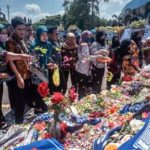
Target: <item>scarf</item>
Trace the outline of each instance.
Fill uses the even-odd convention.
[[[67,36],[66,41],[63,45],[63,48],[66,49],[70,50],[75,49],[79,46],[76,44],[76,39],[74,34],[72,33],[68,33]]]

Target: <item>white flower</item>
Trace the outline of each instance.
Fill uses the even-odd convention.
[[[90,98],[92,101],[96,101],[97,99],[96,95],[95,94],[91,94],[90,97]]]
[[[140,120],[135,119],[130,122],[130,126],[132,131],[135,132],[139,131],[144,125],[144,124],[145,123]]]

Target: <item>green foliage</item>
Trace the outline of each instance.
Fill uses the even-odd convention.
[[[134,21],[131,23],[131,27],[132,29],[136,29],[143,28],[145,24],[145,20],[140,20],[138,21]]]
[[[74,0],[70,1],[68,0],[64,0],[64,2],[63,6],[65,10],[65,13],[62,20],[64,25],[66,28],[66,30],[69,26],[69,25],[73,24],[77,25],[80,29],[92,29],[96,26],[98,26],[102,23],[104,25],[108,24],[107,23],[107,21],[98,17],[99,13],[99,5],[101,1],[102,0]],[[103,0],[104,2],[108,2],[108,0]]]
[[[61,24],[62,16],[60,15],[56,15],[52,16],[47,16],[43,19],[42,19],[38,22],[33,25],[34,28],[36,28],[40,25],[45,25],[49,27],[52,26],[59,26]]]
[[[36,27],[40,25],[55,26],[60,26],[60,24],[63,24],[65,30],[67,30],[68,29],[70,25],[75,25],[81,29],[92,29],[98,26],[105,26],[109,24],[108,20],[107,20],[103,18],[99,18],[99,5],[102,0],[64,0],[63,6],[65,11],[64,15],[63,16],[59,15],[51,16],[47,16],[43,19],[42,19],[38,22],[34,24],[34,28],[38,28]],[[103,0],[104,2],[108,2],[110,0]]]

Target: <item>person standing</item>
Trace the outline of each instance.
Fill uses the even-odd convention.
[[[72,86],[74,86],[76,89],[76,83],[77,85],[76,78],[76,73],[75,68],[77,60],[77,50],[78,46],[76,42],[76,38],[74,34],[72,33],[68,33],[66,39],[65,43],[62,46],[61,53],[63,65],[62,66],[64,74],[65,80],[65,93],[67,90],[67,86],[69,74],[70,73],[71,80]]]
[[[5,48],[5,43],[7,40],[8,36],[4,25],[0,24],[0,52],[2,52]],[[3,91],[3,82],[0,82],[0,122],[1,125],[0,126],[4,125],[5,119],[2,112],[2,108],[1,107],[2,107],[2,103]],[[4,73],[5,72],[6,74],[6,62],[5,64],[4,59],[1,55],[0,62],[0,73]],[[8,76],[8,74],[5,75]]]
[[[112,79],[109,83],[108,81],[108,87],[109,89],[112,84],[115,84],[119,81],[121,73],[120,66],[121,65],[117,64],[117,56],[118,50],[120,46],[120,39],[118,35],[114,35],[116,36],[113,36],[112,41],[112,45],[110,47],[110,56],[112,60],[109,65],[109,69],[108,69],[113,75]]]
[[[25,41],[26,46],[28,50],[29,50],[34,41],[33,32],[33,28],[31,24],[26,24],[26,33],[24,34],[26,34],[24,39]]]
[[[117,60],[118,64],[121,64],[121,70],[124,74],[124,76],[128,75],[132,76],[139,71],[139,52],[138,48],[136,44],[133,40],[127,39],[126,39],[122,41],[120,45],[120,50],[119,48]]]
[[[78,95],[79,99],[80,99],[87,95],[89,85],[88,84],[89,79],[90,81],[91,73],[91,63],[88,59],[89,56],[90,58],[90,46],[89,44],[91,36],[91,32],[87,30],[86,30],[82,32],[80,40],[80,43],[78,47],[78,59],[76,65],[76,70],[77,84],[78,82],[77,87]]]
[[[43,112],[47,111],[47,107],[39,93],[37,93],[37,89],[39,84],[44,80],[48,79],[48,70],[47,65],[51,56],[50,43],[49,45],[48,38],[48,30],[46,26],[39,26],[37,29],[36,33],[36,37],[35,41],[32,45],[30,49],[30,53],[36,60],[35,64],[33,64],[36,69],[43,75],[44,79],[40,79],[37,75],[38,74],[32,74],[31,77],[32,83],[31,87],[32,89],[32,93],[31,91],[32,98],[35,102],[35,112]],[[41,111],[40,109],[41,107]]]
[[[136,44],[138,48],[139,52],[139,61],[140,65],[139,63],[140,67],[141,68],[142,68],[143,62],[143,53],[142,49],[143,47],[142,38],[143,36],[142,31],[134,31],[131,35],[131,40],[133,40]]]
[[[49,75],[49,86],[51,94],[53,94],[55,92],[63,92],[61,93],[65,94],[65,84],[66,86],[65,82],[64,75],[62,67],[62,61],[61,52],[61,48],[60,44],[58,40],[58,33],[59,35],[57,28],[58,27],[52,27],[48,29],[48,33],[50,45],[51,53],[51,59],[49,65],[48,63]],[[59,85],[54,84],[53,77],[54,70],[57,68],[59,71],[58,70],[59,76],[59,81],[60,79]]]
[[[10,67],[11,69],[14,73],[16,78],[14,80],[13,86],[14,98],[15,120],[15,122],[19,124],[23,122],[24,111],[25,105],[27,102],[31,101],[30,98],[29,92],[30,90],[30,75],[29,64],[27,61],[23,60],[19,60],[15,61],[10,61]],[[11,52],[18,54],[26,54],[28,53],[25,47],[24,39],[25,35],[25,30],[26,28],[24,20],[20,17],[16,17],[11,20],[11,24],[14,30],[13,34],[11,35],[6,43],[6,49]]]
[[[96,60],[93,61],[92,75],[93,79],[92,82],[93,86],[91,87],[93,87],[93,91],[97,94],[99,94],[101,90],[102,83],[104,75],[105,68],[105,64],[103,63],[96,62],[98,61]],[[97,31],[96,34],[96,41],[92,44],[90,48],[91,48],[91,54],[94,55],[101,55],[101,50],[105,50],[106,48],[106,35],[105,31],[101,30],[102,31]]]
[[[6,76],[3,72],[7,73],[4,71],[6,71],[6,67],[4,66],[6,66],[8,61],[17,60],[22,60],[26,61],[30,60],[30,56],[25,54],[16,54],[9,52],[5,51],[1,49],[0,52],[0,62],[1,66],[0,67],[0,129],[2,129],[6,127],[8,125],[5,123],[5,119],[2,112],[2,102],[3,90],[3,86],[1,86],[2,85],[1,83],[3,83],[3,79],[6,79]]]

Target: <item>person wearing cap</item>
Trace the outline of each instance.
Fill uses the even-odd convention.
[[[24,111],[25,105],[27,102],[32,108],[32,103],[30,97],[30,92],[29,94],[31,81],[30,77],[31,73],[30,74],[29,62],[24,60],[17,60],[15,61],[9,61],[10,66],[10,70],[15,74],[15,78],[13,81],[13,88],[14,102],[15,118],[15,122],[18,123],[18,124],[23,122]],[[12,52],[16,54],[28,54],[26,46],[24,40],[23,40],[25,36],[26,26],[24,20],[20,17],[16,17],[11,20],[11,24],[13,28],[13,34],[11,35],[6,43],[6,49],[10,52]]]
[[[149,65],[150,63],[150,38],[147,38],[143,45],[143,64],[145,65]]]

